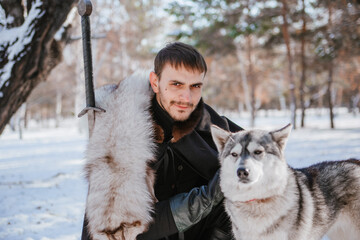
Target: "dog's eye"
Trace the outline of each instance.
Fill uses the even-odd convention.
[[[255,155],[259,155],[263,152],[260,150],[255,150],[254,153]]]
[[[238,154],[234,152],[230,154],[234,157],[238,157]]]

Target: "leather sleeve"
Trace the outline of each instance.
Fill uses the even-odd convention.
[[[208,185],[193,188],[190,192],[178,194],[170,198],[169,201],[162,201],[156,204],[155,211],[154,222],[146,233],[142,234],[137,237],[137,240],[147,240],[158,239],[179,232],[184,232],[204,218],[212,211],[213,207],[219,204],[223,199],[223,195],[220,189],[219,182],[219,170],[209,182]]]
[[[174,221],[179,232],[183,232],[190,228],[208,215],[212,211],[213,207],[220,203],[224,198],[219,185],[219,171],[217,171],[214,177],[210,180],[208,185],[204,185],[200,187],[193,188],[190,192],[186,193],[179,194],[171,198],[170,199],[170,206]]]
[[[138,236],[137,235],[137,240],[153,240],[163,238],[174,234],[178,232],[171,212],[170,205],[168,200],[164,200],[159,202],[155,204],[154,219],[153,223],[150,226],[148,231]]]

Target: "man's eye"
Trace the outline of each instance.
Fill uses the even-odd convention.
[[[201,88],[202,85],[198,84],[191,86],[194,88]]]
[[[238,154],[234,152],[230,154],[234,157],[238,157]]]
[[[255,155],[259,155],[263,153],[262,152],[261,150],[255,150],[254,153]]]

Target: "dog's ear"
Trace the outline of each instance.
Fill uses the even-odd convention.
[[[215,125],[211,125],[211,132],[213,140],[215,143],[219,153],[220,153],[223,151],[224,147],[225,144],[229,137],[230,137],[231,134],[232,133],[222,129]]]
[[[279,146],[282,151],[284,150],[287,140],[292,128],[292,124],[289,124],[284,127],[280,129],[270,132],[271,135],[273,139]]]

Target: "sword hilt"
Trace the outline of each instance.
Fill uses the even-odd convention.
[[[78,4],[78,12],[81,16],[82,34],[83,51],[84,65],[85,82],[86,94],[86,107],[95,107],[95,99],[94,93],[93,74],[92,57],[91,44],[91,34],[90,21],[89,17],[92,12],[92,5],[90,0],[80,0]]]
[[[84,16],[90,16],[92,12],[92,4],[90,0],[80,0],[78,4],[78,11],[79,15]]]
[[[81,117],[90,111],[97,112],[106,112],[106,110],[102,108],[98,107],[85,107],[78,115],[78,117]]]

